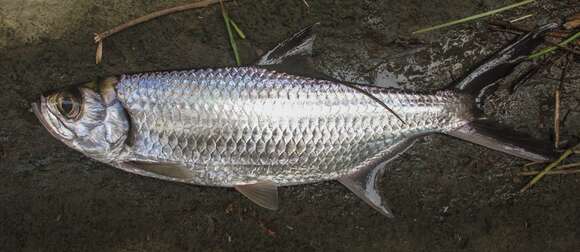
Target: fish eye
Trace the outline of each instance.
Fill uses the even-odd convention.
[[[80,98],[70,93],[64,93],[58,96],[57,105],[59,111],[62,115],[68,119],[77,119],[80,114],[81,110],[80,102]]]

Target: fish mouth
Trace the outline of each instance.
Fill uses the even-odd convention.
[[[41,96],[38,102],[34,102],[31,104],[32,108],[32,111],[47,131],[54,137],[58,139],[62,139],[61,138],[54,130],[51,125],[42,114],[42,108],[46,106],[46,98],[43,96]]]

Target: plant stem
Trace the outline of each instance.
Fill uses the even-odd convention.
[[[418,34],[442,28],[459,24],[477,19],[489,16],[517,7],[534,2],[536,0],[527,0],[521,2],[506,6],[501,8],[486,12],[478,14],[457,20],[434,26],[427,28],[421,29],[414,32],[411,34]]]
[[[234,20],[230,18],[231,19],[229,19],[232,26],[237,33],[240,38],[242,39],[246,39],[246,37],[244,33],[242,31],[237,25],[234,21]]]
[[[222,14],[225,24],[228,34],[230,44],[232,48],[237,65],[241,65],[241,62],[240,57],[238,52],[238,48],[234,37],[232,32],[231,23],[222,1],[220,1],[221,8],[222,12]]]
[[[580,38],[580,32],[577,32],[577,33],[563,41],[554,46],[548,47],[543,49],[538,52],[532,54],[528,56],[529,59],[533,59],[543,55],[551,52],[561,47],[564,48],[566,48],[564,46],[569,43],[575,41],[579,36]]]
[[[574,153],[573,148],[566,150],[557,160],[553,162],[549,165],[545,167],[545,169],[540,172],[525,186],[520,190],[520,193],[524,192],[534,185],[535,184],[540,180],[549,172],[555,167],[569,156]]]

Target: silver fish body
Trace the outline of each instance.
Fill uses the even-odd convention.
[[[381,152],[393,144],[415,136],[458,128],[471,119],[472,98],[446,91],[429,94],[416,94],[378,87],[364,86],[365,90],[381,100],[405,120],[405,124],[374,101],[360,92],[336,82],[291,75],[254,67],[241,67],[130,75],[122,75],[116,88],[118,97],[125,108],[131,121],[130,134],[131,142],[117,159],[123,162],[130,160],[177,163],[185,166],[195,174],[189,182],[203,185],[232,186],[260,181],[271,181],[279,185],[290,185],[335,179],[352,173],[364,166],[381,160]]]
[[[522,37],[496,54],[457,84],[454,89],[429,93],[413,93],[392,89],[334,81],[327,78],[312,78],[317,75],[299,74],[284,70],[288,66],[305,66],[292,61],[311,52],[314,36],[311,26],[300,31],[265,54],[254,66],[124,75],[57,91],[41,97],[40,102],[32,104],[32,109],[43,125],[52,135],[70,147],[90,157],[129,172],[161,179],[200,185],[233,187],[258,205],[271,209],[278,209],[277,187],[328,180],[337,180],[382,214],[393,216],[376,187],[383,165],[409,148],[418,137],[434,133],[442,133],[529,160],[546,161],[553,157],[552,145],[534,141],[501,127],[483,117],[477,106],[493,82],[512,71],[542,40],[541,34],[556,25],[548,25]]]

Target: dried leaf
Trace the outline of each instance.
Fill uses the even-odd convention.
[[[569,30],[574,29],[578,27],[580,27],[580,12],[568,18],[566,23],[563,25],[565,29]]]

